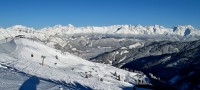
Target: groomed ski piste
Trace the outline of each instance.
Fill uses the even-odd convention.
[[[2,40],[1,39],[0,46],[0,62],[1,66],[0,68],[4,67],[5,68],[14,70],[29,75],[33,76],[38,77],[41,79],[48,80],[53,82],[62,83],[62,89],[67,90],[80,89],[80,90],[84,89],[103,90],[114,90],[131,89],[139,82],[149,82],[148,78],[143,74],[141,73],[130,72],[120,69],[114,67],[109,65],[91,62],[83,59],[77,56],[73,55],[69,53],[63,53],[57,50],[47,46],[40,42],[35,41],[24,38],[12,38],[14,39]],[[47,84],[44,84],[43,87],[50,90],[55,90],[55,86],[54,88],[48,86]],[[23,83],[22,82],[18,84],[18,89],[17,87],[14,89],[18,90]],[[77,83],[83,87],[76,87]],[[9,86],[6,90],[10,90]],[[40,90],[44,89],[44,88],[40,88]],[[0,86],[0,90],[2,86]],[[46,87],[44,85],[47,85]]]

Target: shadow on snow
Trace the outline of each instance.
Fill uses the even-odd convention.
[[[34,76],[31,77],[23,83],[21,87],[20,86],[19,90],[37,90],[37,86],[40,82],[38,77]]]

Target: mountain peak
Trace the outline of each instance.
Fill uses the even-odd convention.
[[[181,25],[177,26],[177,28],[184,29],[189,29],[193,30],[195,28],[191,25],[188,25],[180,26]]]
[[[56,25],[52,27],[54,28],[62,28],[63,26],[59,24],[60,25]]]
[[[195,30],[193,26],[192,25],[188,25],[180,26],[180,25],[173,28],[173,33],[174,31],[177,35],[178,34],[182,36],[186,36],[191,35],[194,30]]]
[[[15,25],[10,28],[28,28],[22,25]]]
[[[68,24],[68,27],[75,27],[71,24]]]

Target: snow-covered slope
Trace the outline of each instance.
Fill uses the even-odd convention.
[[[88,87],[92,89],[117,90],[122,89],[128,87],[133,87],[133,85],[139,81],[143,81],[147,83],[148,79],[144,74],[142,74],[130,72],[113,67],[108,65],[90,62],[71,54],[67,53],[61,53],[60,51],[53,49],[38,42],[27,39],[22,38],[14,38],[16,39],[11,39],[6,42],[7,41],[1,41],[0,48],[0,64],[13,68],[28,74],[37,76],[38,77],[53,80],[67,83],[71,84],[78,83],[84,86]],[[43,59],[42,56],[45,56],[44,61],[44,66],[42,63]]]
[[[16,71],[13,69],[8,68],[5,66],[1,66],[0,64],[0,89],[2,90],[57,90],[62,87],[64,90],[69,88],[73,88],[75,89],[76,87],[74,85],[64,86],[61,85],[56,82],[49,80],[45,79],[47,80],[34,76],[33,76]],[[77,89],[79,89],[78,87]],[[37,86],[37,89],[36,88]]]

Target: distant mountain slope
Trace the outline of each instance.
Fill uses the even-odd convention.
[[[114,90],[112,89],[119,90],[123,88],[130,87],[131,87],[139,81],[148,82],[148,78],[144,75],[142,74],[125,71],[108,65],[100,64],[91,62],[83,59],[71,54],[67,53],[61,53],[60,51],[53,49],[38,42],[27,39],[21,38],[16,38],[1,43],[0,46],[0,64],[7,66],[25,73],[28,74],[33,75],[38,77],[62,82],[70,84],[80,83],[83,87],[88,87],[94,89],[101,89]]]
[[[167,54],[182,52],[186,50],[192,49],[197,47],[200,46],[200,40],[196,40],[198,41],[183,42],[175,41],[150,41],[152,42],[144,41],[138,41],[138,42],[134,44],[141,43],[142,47],[130,48],[128,47],[130,46],[114,49],[116,50],[106,52],[98,55],[95,57],[91,58],[92,61],[102,62],[103,63],[107,63],[112,62],[111,64],[114,66],[120,67],[127,63],[138,59],[144,57],[160,55]],[[142,45],[143,44],[145,45]]]
[[[180,89],[181,90],[189,90],[194,89],[192,90],[198,89],[196,90],[200,89],[199,85],[200,83],[200,77],[199,79],[200,71],[200,53],[199,55],[200,50],[200,46],[196,46],[198,47],[192,48],[193,49],[188,48],[183,51],[175,53],[164,54],[160,55],[150,56],[140,58],[132,61],[122,66],[122,68],[128,68],[134,70],[140,70],[146,73],[151,73],[162,80],[163,80],[176,87]]]

